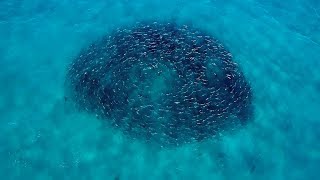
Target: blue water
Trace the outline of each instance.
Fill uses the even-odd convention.
[[[169,0],[97,0],[93,1],[85,0],[1,0],[0,5],[0,166],[0,179],[317,179],[320,167],[320,72],[320,1],[314,0],[273,1],[253,0],[199,0],[195,1]],[[225,135],[219,140],[214,139],[174,148],[157,148],[127,138],[115,129],[108,127],[101,121],[88,114],[72,110],[64,103],[64,84],[67,67],[82,48],[110,30],[128,23],[145,20],[173,20],[180,21],[190,21],[197,26],[211,33],[229,49],[235,60],[242,68],[253,89],[254,95],[255,119],[247,127]]]

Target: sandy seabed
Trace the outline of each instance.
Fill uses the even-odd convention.
[[[315,179],[318,175],[318,169],[320,162],[320,120],[319,116],[320,102],[320,74],[317,69],[320,65],[320,5],[318,1],[266,2],[259,0],[234,0],[226,2],[218,0],[183,1],[179,0],[167,1],[126,0],[112,1],[97,0],[65,1],[31,1],[5,0],[0,2],[0,163],[0,177],[7,179]],[[162,148],[154,147],[137,140],[128,139],[117,130],[110,127],[93,115],[75,110],[64,101],[64,82],[68,65],[78,54],[80,50],[102,35],[119,26],[141,20],[167,20],[188,21],[209,32],[223,43],[231,52],[235,61],[239,64],[253,89],[254,95],[255,118],[253,122],[245,128],[231,133],[225,133],[222,138],[182,146],[175,148]]]

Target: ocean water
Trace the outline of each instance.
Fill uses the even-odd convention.
[[[0,5],[0,175],[1,179],[317,179],[320,167],[320,72],[320,0],[294,0],[290,1],[236,0],[225,1],[219,0],[119,0],[115,1],[107,0],[46,0],[1,0]],[[137,140],[133,140],[123,135],[119,130],[110,127],[90,113],[75,110],[65,102],[65,82],[68,66],[79,53],[81,49],[111,30],[126,24],[144,20],[159,21],[188,21],[212,34],[232,53],[234,59],[241,67],[253,90],[254,120],[244,128],[238,129],[232,133],[226,133],[219,139],[212,138],[201,142],[182,145],[178,147],[155,147]]]

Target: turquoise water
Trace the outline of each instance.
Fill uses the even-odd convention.
[[[63,0],[34,1],[2,0],[0,4],[0,165],[0,176],[4,179],[317,179],[320,160],[320,121],[319,117],[320,101],[320,74],[318,70],[320,66],[320,2],[315,0],[297,0],[289,2],[283,2],[255,0],[203,0],[193,1],[171,0],[163,1],[129,0],[115,1]],[[245,128],[226,134],[221,139],[214,139],[173,148],[157,148],[136,140],[128,139],[117,130],[106,126],[102,121],[87,113],[75,111],[66,104],[64,98],[64,85],[67,67],[82,48],[102,35],[119,26],[142,20],[163,20],[190,21],[198,27],[208,31],[223,43],[233,55],[234,59],[241,67],[254,92],[254,102],[255,114],[254,121]]]

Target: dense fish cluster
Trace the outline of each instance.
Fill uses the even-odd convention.
[[[184,143],[202,140],[219,134],[227,129],[233,129],[240,125],[246,124],[252,117],[252,91],[243,74],[236,63],[232,61],[232,55],[216,39],[193,27],[171,23],[138,23],[128,28],[118,29],[83,50],[80,54],[72,63],[68,71],[66,83],[67,96],[81,108],[106,120],[129,136],[150,142],[178,145]]]

